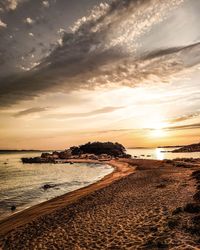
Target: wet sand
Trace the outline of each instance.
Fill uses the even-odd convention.
[[[100,181],[87,187],[73,192],[36,206],[14,216],[0,223],[1,238],[0,240],[2,249],[67,249],[71,250],[86,249],[160,249],[199,249],[200,245],[200,240],[198,232],[195,233],[188,230],[193,217],[199,214],[185,212],[183,208],[189,203],[193,203],[193,198],[196,188],[196,184],[195,179],[191,177],[193,172],[197,167],[191,168],[175,167],[171,164],[160,161],[150,160],[123,160],[109,162],[115,167],[115,171]],[[14,226],[15,230],[10,231]]]

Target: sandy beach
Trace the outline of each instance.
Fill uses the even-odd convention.
[[[162,161],[150,160],[130,160],[122,159],[119,161],[113,161],[107,162],[115,168],[115,170],[98,182],[87,187],[75,191],[35,206],[14,215],[0,222],[0,243],[2,249],[67,249],[71,250],[86,249],[173,249],[199,249],[200,243],[199,232],[190,229],[193,227],[192,220],[195,216],[199,216],[198,211],[190,211],[184,208],[189,203],[194,203],[193,197],[196,191],[196,180],[192,177],[192,173],[199,167],[174,167],[173,164]]]

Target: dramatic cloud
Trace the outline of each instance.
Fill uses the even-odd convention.
[[[32,18],[28,17],[27,17],[24,22],[31,25],[32,23],[33,25],[34,21]]]
[[[46,108],[35,107],[33,108],[32,108],[20,111],[15,114],[14,113],[14,117],[20,117],[36,113],[40,113],[48,110],[48,108],[44,107]]]
[[[142,83],[163,82],[170,81],[178,73],[184,73],[198,65],[200,61],[200,44],[198,43],[186,46],[164,49],[159,47],[155,50],[149,50],[145,51],[140,48],[140,37],[149,32],[155,26],[166,20],[170,12],[176,8],[181,8],[182,0],[173,0],[169,2],[164,0],[116,0],[108,4],[102,4],[91,11],[90,15],[82,18],[76,22],[72,28],[72,32],[64,34],[62,40],[58,40],[59,45],[45,58],[35,67],[26,72],[5,79],[0,79],[0,105],[10,105],[25,99],[29,99],[41,94],[51,91],[68,92],[83,89],[93,89],[97,87],[114,86],[118,85],[135,86]],[[27,22],[31,24],[33,20],[28,18]]]
[[[114,129],[98,130],[87,132],[90,134],[101,134],[114,133],[118,134],[118,135],[122,133],[123,134],[130,134],[130,132],[133,136],[133,134],[138,135],[136,134],[142,135],[143,133],[146,137],[146,132],[151,132],[157,129],[149,128],[120,128],[118,129]],[[182,130],[180,131],[189,130],[199,129],[200,127],[200,123],[194,123],[196,124],[191,124],[179,126],[175,126],[167,127],[163,128],[163,131],[175,131]],[[86,133],[84,132],[79,132],[82,133]]]
[[[59,114],[51,115],[47,115],[48,118],[60,119],[64,119],[81,118],[88,117],[104,114],[110,113],[120,109],[124,107],[105,107],[100,109],[89,111],[90,112],[75,113]]]
[[[117,133],[122,132],[137,133],[141,133],[147,131],[153,131],[157,129],[149,128],[137,129],[133,129],[129,128],[131,129],[116,129],[96,131],[93,133],[115,133],[115,132]],[[196,123],[192,124],[178,126],[174,126],[168,127],[163,128],[164,131],[170,131],[185,130],[189,130],[200,129],[200,123]]]
[[[199,129],[200,127],[200,123],[196,123],[194,124],[190,124],[178,126],[176,126],[165,128],[165,130],[173,130],[171,131],[180,130],[186,130],[190,129],[188,130]]]
[[[0,6],[2,6],[2,9],[6,11],[13,10],[15,10],[19,4],[23,3],[24,2],[28,0],[1,0],[1,2]]]
[[[0,20],[0,28],[6,28],[7,26],[7,24]]]
[[[18,2],[19,2],[21,1],[13,0],[7,0],[7,8],[8,10],[12,10],[16,9],[16,8],[18,4]]]
[[[191,119],[196,118],[200,116],[200,112],[198,111],[193,113],[192,113],[177,117],[168,121],[171,123],[183,122]]]
[[[42,2],[44,7],[48,8],[50,5],[48,1],[44,1]]]

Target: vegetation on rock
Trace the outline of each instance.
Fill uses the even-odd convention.
[[[109,142],[92,142],[94,143],[89,142],[85,144],[77,147],[72,147],[70,148],[72,155],[87,154],[93,154],[97,155],[106,154],[112,156],[119,157],[127,155],[125,154],[126,150],[122,144]]]

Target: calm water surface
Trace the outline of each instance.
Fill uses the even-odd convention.
[[[134,156],[141,159],[153,159],[162,160],[167,159],[184,158],[200,158],[200,152],[190,153],[180,153],[162,152],[163,151],[171,151],[177,148],[145,148],[143,149],[127,149],[127,153],[131,154],[134,158]]]
[[[114,170],[111,166],[104,164],[86,164],[82,163],[70,164],[22,164],[20,160],[23,157],[30,157],[39,155],[41,153],[25,153],[21,154],[17,153],[12,153],[8,154],[0,154],[0,219],[8,216],[12,214],[10,209],[13,204],[17,207],[16,212],[20,211],[31,206],[53,198],[88,185],[95,182]],[[46,190],[41,187],[46,184],[56,185],[54,187]]]
[[[12,214],[10,209],[13,204],[17,207],[16,212],[20,211],[31,206],[53,198],[68,192],[81,188],[97,181],[107,174],[111,173],[114,169],[110,166],[105,164],[92,164],[76,163],[72,165],[70,164],[22,164],[20,159],[23,157],[28,157],[37,156],[41,153],[11,153],[7,154],[0,154],[0,219],[8,216]],[[200,158],[200,152],[196,153],[179,153],[161,152],[163,151],[172,150],[175,148],[154,148],[148,149],[128,149],[127,152],[133,156],[142,159],[159,159],[157,160],[180,158]],[[50,189],[44,190],[42,187],[46,184],[56,185]]]

